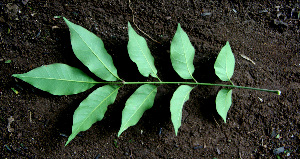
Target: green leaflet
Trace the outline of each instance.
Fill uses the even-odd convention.
[[[171,119],[175,130],[175,134],[177,135],[178,130],[181,125],[182,113],[183,106],[185,102],[189,99],[189,95],[193,87],[186,85],[181,85],[181,86],[177,88],[177,89],[174,93],[170,102]]]
[[[56,64],[46,65],[42,66],[34,69],[26,73],[22,74],[13,74],[13,76],[23,80],[24,81],[44,91],[46,91],[54,95],[67,95],[76,94],[84,91],[94,86],[97,83],[93,79],[80,70],[76,68],[69,66],[65,64],[55,63]]]
[[[101,39],[99,38],[95,35],[84,28],[69,21],[65,18],[63,18],[68,26],[70,31],[70,35],[72,47],[73,51],[76,56],[83,64],[89,68],[89,70],[102,79],[108,81],[113,81],[122,80],[118,77],[117,73],[117,70],[114,65],[111,57],[107,52]]]
[[[227,41],[226,45],[222,48],[216,60],[214,65],[215,73],[222,81],[230,81],[230,79],[232,76],[234,72],[235,60],[235,59],[228,41]]]
[[[193,79],[195,80],[192,75],[195,69],[193,63],[194,56],[195,54],[195,50],[190,41],[187,35],[182,29],[180,25],[178,23],[178,27],[173,39],[171,43],[171,47],[170,51],[171,55],[171,59],[172,65],[174,69],[182,79]]]
[[[226,124],[226,119],[228,111],[232,103],[232,89],[221,89],[218,93],[216,99],[216,109],[218,113],[223,119]]]
[[[95,122],[100,121],[102,120],[107,109],[107,106],[113,103],[114,103],[116,97],[120,86],[112,85],[106,85],[97,89],[89,95],[86,99],[81,102],[79,106],[74,113],[73,118],[72,134],[69,136],[68,140],[65,145],[67,145],[79,132],[84,131],[85,131],[91,127]]]
[[[157,75],[157,70],[155,67],[154,63],[154,59],[150,52],[145,39],[137,34],[131,26],[129,22],[128,23],[128,29],[129,41],[127,47],[129,55],[131,60],[136,63],[137,66],[139,71],[143,76],[147,77],[150,75],[149,74],[153,77],[158,78]]]
[[[195,69],[193,63],[195,51],[187,35],[182,29],[179,23],[177,30],[171,43],[170,56],[173,68],[178,73],[181,78],[194,80],[194,82],[163,82],[158,78],[157,73],[154,63],[154,59],[150,52],[145,39],[137,34],[128,21],[128,29],[129,41],[127,47],[129,55],[132,61],[135,62],[141,74],[146,77],[152,76],[159,79],[159,82],[126,82],[119,78],[111,57],[105,49],[102,40],[92,33],[80,26],[72,23],[63,17],[70,30],[72,47],[77,58],[95,74],[102,79],[109,82],[97,82],[80,70],[64,64],[53,64],[40,67],[23,74],[14,74],[13,76],[21,79],[40,89],[55,95],[67,95],[80,93],[92,87],[97,84],[109,84],[99,88],[94,91],[84,100],[80,104],[74,113],[73,118],[72,134],[69,137],[66,146],[79,132],[88,130],[95,122],[102,120],[107,109],[107,107],[115,101],[120,85],[133,84],[143,84],[129,98],[126,103],[122,113],[122,123],[118,133],[118,137],[129,127],[137,124],[144,112],[152,107],[157,91],[157,87],[150,84],[175,84],[180,85],[174,93],[170,102],[171,119],[175,130],[176,136],[181,125],[183,105],[189,99],[189,95],[193,88],[188,84],[195,85],[220,86],[230,88],[239,88],[257,90],[276,93],[280,95],[281,91],[239,86],[235,86],[230,80],[234,71],[235,60],[228,41],[222,49],[218,56],[214,65],[216,75],[223,81],[230,81],[232,85],[206,83],[198,83],[192,75]],[[216,110],[226,124],[226,117],[232,103],[232,89],[221,89],[218,93],[216,99]],[[10,88],[16,93],[15,88]],[[112,81],[122,80],[118,82],[112,82]]]
[[[126,103],[122,113],[122,123],[120,129],[118,133],[118,136],[129,127],[135,125],[140,119],[145,111],[149,109],[153,106],[154,101],[157,90],[156,86],[147,84],[140,86],[129,98]]]

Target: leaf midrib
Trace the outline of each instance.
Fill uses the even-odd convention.
[[[183,107],[184,103],[188,100],[184,100],[188,97],[186,96],[189,96],[189,94],[193,88],[194,87],[190,88],[191,89],[187,92],[182,101],[182,105],[181,103],[183,109]],[[182,114],[182,109],[180,109],[180,114]],[[178,118],[179,121],[180,117],[180,115]]]
[[[189,68],[187,59],[186,54],[187,54],[185,49],[184,48],[183,39],[182,30],[180,30],[180,41],[181,39],[182,48],[184,52],[185,63],[189,73],[190,77],[194,78],[193,77],[191,73],[190,68]]]
[[[226,108],[228,104],[228,100],[227,97],[231,90],[226,90],[227,92],[225,96],[225,105],[224,103],[225,106],[223,108],[223,113]],[[227,112],[225,115],[226,117]]]
[[[157,76],[149,61],[148,60],[148,59],[145,54],[143,50],[144,49],[142,49],[140,44],[135,36],[133,36],[133,38],[138,46],[139,50],[142,52],[143,56],[146,60],[148,65],[152,71],[153,74],[157,77]],[[135,35],[140,36],[138,34]]]
[[[117,91],[120,87],[117,88],[112,92],[105,98],[103,99],[105,100],[103,100],[92,110],[84,120],[82,123],[81,121],[81,123],[76,130],[76,131],[73,132],[78,132],[78,131],[85,122],[90,116],[92,114],[93,114],[96,109],[98,109],[99,105],[100,107],[104,101],[105,101]]]
[[[84,81],[80,81],[65,79],[61,79],[53,78],[39,77],[25,76],[19,76],[17,77],[26,78],[41,79],[50,80],[54,80],[61,81],[70,82],[85,83],[99,83],[95,81],[95,82]]]
[[[131,119],[138,111],[145,102],[154,91],[156,88],[156,86],[147,96],[143,101],[138,107],[139,108],[135,110],[138,110],[134,112],[133,115],[130,116],[129,120],[126,120],[128,121],[124,124],[123,128],[126,127],[126,126]]]
[[[228,60],[227,56],[227,52],[225,55],[225,68],[219,61],[217,62],[220,67],[224,69],[225,69],[225,74],[229,82],[229,80],[230,80],[228,72],[228,63],[227,58]],[[224,73],[223,71],[222,73]]]
[[[113,73],[112,72],[104,63],[98,56],[99,55],[95,54],[94,50],[88,45],[84,39],[76,30],[77,29],[73,29],[75,28],[71,25],[72,28],[82,40],[91,51],[103,65],[115,78],[120,79],[118,76]]]

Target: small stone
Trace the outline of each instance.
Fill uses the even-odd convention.
[[[284,147],[281,147],[274,149],[273,152],[276,156],[278,154],[284,152]]]
[[[171,18],[171,16],[166,16],[165,18],[166,20],[170,20]]]
[[[25,6],[27,4],[29,0],[22,0],[22,2]]]
[[[271,135],[271,137],[275,137],[277,134],[275,130],[276,129],[273,129]]]
[[[221,152],[219,148],[216,148],[218,154],[219,154],[220,156]]]
[[[201,145],[193,147],[194,150],[198,149],[203,148],[203,146],[199,146]]]

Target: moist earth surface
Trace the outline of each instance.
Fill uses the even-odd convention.
[[[203,2],[198,0],[176,1],[163,0],[155,1],[135,1],[106,0],[100,1],[84,0],[61,1],[5,0],[0,3],[0,115],[1,147],[0,154],[1,158],[212,158],[298,158],[300,153],[299,140],[300,70],[299,49],[299,1],[209,1]],[[153,108],[145,112],[138,124],[129,128],[118,138],[117,134],[121,124],[122,111],[129,96],[137,89],[139,85],[126,85],[121,88],[114,104],[110,105],[103,120],[94,124],[89,130],[82,132],[66,146],[67,137],[71,134],[73,113],[78,106],[96,87],[80,94],[65,96],[55,96],[40,90],[12,76],[12,74],[24,73],[41,66],[56,63],[64,63],[82,70],[96,80],[100,80],[87,69],[74,55],[71,47],[69,30],[63,19],[56,16],[62,16],[94,33],[103,40],[106,49],[113,59],[119,75],[124,81],[156,81],[156,79],[141,76],[136,66],[130,59],[127,52],[128,34],[127,25],[129,21],[138,34],[145,38],[154,58],[159,77],[163,81],[183,81],[172,68],[170,57],[170,44],[179,22],[196,50],[194,61],[195,70],[194,77],[199,82],[222,83],[214,73],[213,65],[221,48],[229,41],[236,60],[235,71],[231,81],[236,85],[281,90],[281,95],[271,93],[238,89],[233,90],[232,104],[225,124],[215,109],[215,99],[220,87],[198,86],[191,92],[190,99],[184,104],[182,122],[177,137],[172,125],[170,111],[170,100],[178,85],[159,85]]]

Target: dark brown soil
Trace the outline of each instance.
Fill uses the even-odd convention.
[[[299,1],[216,1],[202,2],[198,0],[176,1],[163,0],[157,1],[141,1],[131,0],[131,9],[128,1],[113,0],[93,1],[74,0],[70,1],[47,0],[39,1],[4,0],[0,4],[0,75],[1,79],[0,92],[0,121],[1,141],[0,158],[212,158],[299,158],[300,154],[299,138],[300,118],[300,59]],[[216,112],[214,102],[219,87],[207,87],[199,86],[191,92],[190,100],[184,105],[182,125],[176,137],[170,118],[169,104],[172,94],[178,86],[168,85],[160,86],[153,108],[147,111],[137,125],[129,128],[118,138],[117,133],[121,123],[121,113],[127,98],[133,93],[138,86],[126,86],[122,87],[115,103],[110,105],[105,117],[102,121],[95,124],[87,131],[80,133],[67,147],[63,146],[71,132],[73,113],[79,104],[94,88],[78,95],[64,96],[53,96],[11,76],[16,73],[24,73],[39,66],[55,63],[65,63],[89,72],[72,53],[68,28],[62,19],[53,18],[57,16],[64,16],[71,21],[84,27],[96,34],[104,41],[106,48],[113,58],[120,77],[128,81],[153,81],[140,75],[134,63],[129,60],[126,46],[128,41],[127,30],[127,21],[133,22],[133,14],[135,24],[151,37],[160,43],[155,42],[140,31],[138,33],[146,38],[159,72],[158,74],[163,81],[182,81],[171,67],[169,56],[170,43],[179,23],[189,36],[192,43],[196,50],[194,64],[196,68],[194,75],[198,82],[220,83],[213,70],[213,64],[222,46],[229,40],[236,59],[236,67],[232,81],[238,85],[282,90],[281,96],[271,93],[234,89],[233,94],[233,102],[225,124]],[[284,152],[274,154],[274,150],[284,146]],[[11,117],[15,120],[9,125],[7,119]],[[241,56],[245,55],[256,63],[255,64]]]

